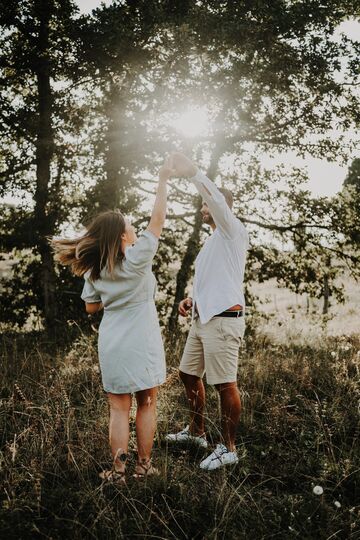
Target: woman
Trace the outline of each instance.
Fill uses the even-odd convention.
[[[75,240],[52,240],[57,259],[61,264],[70,265],[74,274],[84,276],[85,282],[81,297],[85,302],[87,313],[93,313],[105,309],[99,329],[98,349],[103,385],[108,396],[110,412],[109,437],[113,461],[112,469],[99,474],[104,480],[125,482],[125,474],[129,435],[129,416],[133,392],[137,400],[136,429],[138,457],[134,476],[140,477],[158,473],[151,463],[151,454],[156,426],[156,403],[158,386],[165,381],[165,356],[154,299],[156,281],[152,271],[152,261],[158,247],[158,241],[165,221],[167,196],[167,181],[172,174],[171,163],[168,159],[160,170],[156,197],[149,225],[138,239],[131,223],[119,211],[108,211],[97,216],[89,226],[85,235]]]

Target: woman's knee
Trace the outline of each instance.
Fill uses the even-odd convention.
[[[155,408],[156,404],[157,392],[157,387],[137,392],[136,394],[137,406],[140,408]]]
[[[118,411],[129,411],[131,407],[131,401],[132,403],[131,394],[116,394],[108,393],[108,399],[109,405],[111,410]]]

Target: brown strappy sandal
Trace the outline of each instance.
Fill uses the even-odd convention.
[[[128,454],[122,451],[122,449],[118,449],[115,455],[113,460],[113,464],[111,470],[104,470],[99,473],[99,477],[103,480],[110,483],[114,483],[125,484],[126,482],[126,474],[125,470],[123,471],[116,470],[115,465],[116,461],[118,460],[125,465],[127,460]]]
[[[144,459],[139,462],[136,465],[135,471],[136,471],[133,475],[133,477],[139,479],[146,478],[152,476],[159,476],[160,473],[158,469],[153,466],[151,462],[151,459]]]

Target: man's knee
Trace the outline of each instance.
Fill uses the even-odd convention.
[[[228,393],[239,392],[236,380],[235,382],[220,383],[214,385],[216,389],[219,393],[220,394]]]
[[[185,373],[180,370],[179,371],[179,376],[185,386],[196,386],[199,381],[201,380],[200,377]]]

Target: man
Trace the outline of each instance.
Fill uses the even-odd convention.
[[[202,378],[206,371],[207,383],[215,385],[220,397],[222,422],[222,441],[210,455],[200,463],[200,468],[208,471],[239,462],[235,446],[235,438],[241,410],[240,394],[237,385],[237,374],[239,347],[245,331],[243,281],[248,241],[248,234],[243,224],[234,215],[231,210],[233,201],[231,192],[225,189],[218,189],[184,154],[177,153],[173,155],[173,167],[178,175],[189,177],[196,187],[203,199],[201,211],[204,223],[210,225],[213,233],[205,242],[195,261],[195,272],[192,298],[188,297],[179,303],[179,315],[186,316],[192,307],[192,323],[180,365],[180,378],[184,384],[190,408],[190,424],[183,430],[175,434],[168,434],[165,440],[177,442],[192,442],[207,449],[204,419],[205,391]]]

